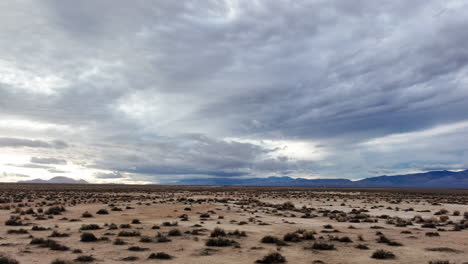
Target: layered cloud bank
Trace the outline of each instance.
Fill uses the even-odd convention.
[[[441,169],[460,170],[468,167],[468,39],[466,15],[468,8],[466,1],[395,1],[384,3],[373,1],[208,1],[49,1],[12,1],[0,3],[0,170],[2,181],[69,176],[93,182],[150,183],[169,183],[189,178],[228,177],[234,178],[278,176],[355,179],[384,174],[399,174]]]

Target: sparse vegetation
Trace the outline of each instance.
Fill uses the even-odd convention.
[[[371,257],[377,259],[395,259],[396,256],[392,253],[392,252],[381,249],[379,249],[374,252]]]

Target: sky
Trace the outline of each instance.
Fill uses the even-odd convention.
[[[174,1],[110,0],[2,0],[0,4],[0,181],[8,182],[64,176],[96,183],[174,183],[181,179],[213,177],[262,177],[275,176],[358,179],[381,175],[393,175],[434,170],[459,170],[468,168],[468,2],[461,0],[394,0],[390,1],[360,0],[356,1],[318,0],[305,1],[265,0]]]

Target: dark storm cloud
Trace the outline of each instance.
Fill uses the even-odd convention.
[[[0,137],[0,147],[23,148],[21,147],[40,148],[52,148],[61,149],[66,148],[69,146],[66,142],[59,140],[48,141],[17,138],[12,138]]]
[[[446,164],[450,168],[468,165],[468,147],[463,140],[464,128],[451,138],[442,133],[412,137],[409,133],[465,122],[468,118],[468,61],[467,4],[462,1],[224,1],[65,1],[51,0],[46,2],[0,4],[0,119],[32,121],[65,126],[62,130],[30,131],[12,126],[0,127],[0,147],[20,148],[61,149],[69,162],[118,173],[157,175],[188,175],[235,176],[298,173],[340,177],[360,177],[378,172],[424,169]],[[262,140],[305,142],[318,146],[323,155],[314,159],[306,155],[289,157],[278,144],[267,144]],[[365,144],[395,134],[411,137],[411,142],[395,144]],[[35,138],[60,138],[64,141],[31,140]],[[298,154],[308,149],[308,145],[300,147]],[[67,142],[73,142],[74,148],[68,148]],[[34,152],[28,156],[42,155]]]
[[[182,135],[177,140],[173,141],[164,140],[163,142],[155,141],[147,141],[138,146],[138,151],[131,150],[123,148],[119,151],[109,151],[113,154],[104,155],[95,164],[91,165],[92,168],[109,169],[116,171],[113,173],[123,172],[152,175],[203,175],[228,177],[241,176],[250,174],[257,169],[270,172],[280,168],[285,171],[289,166],[285,159],[273,159],[265,157],[270,153],[274,152],[276,149],[268,149],[255,144],[221,140],[210,138],[204,135],[196,134],[190,134],[186,135]]]
[[[67,164],[67,161],[63,159],[53,158],[45,158],[35,157],[31,157],[30,163],[47,164],[54,164],[63,165]]]

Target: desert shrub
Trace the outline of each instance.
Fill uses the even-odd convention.
[[[48,248],[52,250],[63,251],[69,250],[70,249],[66,246],[59,244],[57,241],[48,239],[47,240],[42,238],[33,238],[30,242],[31,245],[38,245],[41,247]]]
[[[56,206],[52,207],[51,207],[47,209],[44,213],[44,214],[49,215],[59,215],[63,212],[66,211],[64,207]]]
[[[314,232],[308,231],[304,232],[302,235],[302,239],[307,240],[315,240]]]
[[[209,218],[210,216],[210,214],[208,213],[202,213],[201,215],[200,213],[200,218]]]
[[[124,245],[128,244],[123,240],[118,238],[114,240],[113,244],[116,245]]]
[[[280,240],[277,237],[269,235],[265,236],[261,239],[261,241],[262,243],[273,244],[278,242]]]
[[[139,236],[141,235],[140,232],[136,231],[122,231],[120,232],[119,232],[118,236],[124,237],[128,237]]]
[[[59,251],[65,251],[70,249],[66,246],[61,244],[56,241],[48,239],[48,241],[47,239],[43,245],[43,247],[47,247],[52,250]]]
[[[170,259],[174,258],[170,255],[164,252],[156,252],[158,253],[153,253],[147,258],[150,259]]]
[[[341,236],[338,240],[339,242],[348,243],[352,243],[353,241],[347,236],[343,236],[342,238]]]
[[[101,209],[97,211],[96,214],[102,215],[106,215],[109,214],[108,210],[104,209]]]
[[[436,224],[435,223],[427,222],[429,223],[425,223],[420,226],[423,228],[436,228]]]
[[[149,243],[153,241],[152,238],[151,238],[147,236],[143,236],[140,238],[140,242],[145,243]]]
[[[332,244],[321,242],[316,242],[312,245],[312,249],[321,250],[334,250],[335,248],[336,247]]]
[[[141,221],[138,219],[133,219],[131,223],[134,224],[141,224]]]
[[[74,260],[77,262],[91,262],[95,261],[95,258],[93,256],[89,255],[81,255],[83,256],[79,256]]]
[[[66,233],[61,233],[57,231],[54,230],[51,235],[48,236],[51,237],[69,237],[70,235]]]
[[[26,230],[21,228],[22,229],[11,229],[6,232],[9,234],[26,234],[30,233]]]
[[[83,213],[82,216],[84,218],[91,218],[94,216],[92,214],[87,211]]]
[[[425,235],[429,237],[434,237],[439,236],[441,235],[437,232],[426,232]]]
[[[295,205],[292,202],[288,201],[286,202],[285,202],[282,204],[280,209],[287,210],[293,210],[295,209]]]
[[[55,259],[55,260],[50,263],[53,264],[71,264],[74,262],[70,261],[58,259]]]
[[[33,238],[30,242],[29,244],[34,245],[39,245],[44,243],[45,241],[45,239],[41,238]]]
[[[112,223],[108,226],[108,230],[117,230],[118,228],[118,226],[116,224]]]
[[[130,257],[125,257],[120,260],[124,261],[135,261],[139,260],[139,258],[135,256],[128,256]]]
[[[444,252],[451,253],[462,253],[463,251],[451,248],[445,247],[436,247],[434,248],[426,248],[427,251]]]
[[[363,250],[366,250],[370,248],[366,245],[362,244],[359,244],[355,246],[355,248]]]
[[[449,216],[445,215],[443,215],[439,217],[439,219],[441,222],[445,222],[449,220]]]
[[[180,230],[178,229],[172,229],[168,232],[168,236],[181,236],[182,234]]]
[[[392,252],[381,249],[377,250],[371,255],[371,258],[380,259],[394,259],[396,257]]]
[[[240,245],[235,241],[219,237],[217,238],[212,238],[207,240],[205,244],[207,246],[218,247],[222,247],[235,246]]]
[[[82,225],[80,228],[81,231],[98,230],[102,228],[99,225],[95,224],[84,224],[86,225]]]
[[[156,242],[161,243],[171,242],[171,239],[170,239],[165,236],[158,236],[156,240]]]
[[[33,226],[31,230],[34,231],[45,231],[49,229],[44,227],[39,226],[35,226],[37,225]]]
[[[18,264],[20,263],[16,260],[10,257],[3,255],[0,254],[0,264]]]
[[[226,232],[222,229],[220,228],[216,228],[211,232],[210,237],[222,237],[226,236]]]
[[[135,251],[139,252],[142,251],[146,251],[150,249],[148,248],[144,248],[137,246],[131,246],[133,247],[129,247],[128,250],[131,251]]]
[[[274,264],[277,263],[284,263],[286,262],[286,258],[279,253],[277,252],[273,252],[275,253],[271,253],[265,256],[261,259],[256,261],[256,263]]]
[[[84,242],[94,242],[98,241],[97,237],[94,234],[86,232],[81,234],[81,240],[79,241]]]
[[[164,222],[163,221],[162,226],[178,226],[178,222],[177,221],[170,223],[172,222],[166,222],[168,221]]]
[[[247,237],[247,235],[245,231],[240,231],[236,229],[237,230],[231,231],[233,232],[228,232],[227,235],[231,236],[246,237]]]
[[[288,233],[284,235],[283,240],[289,242],[300,242],[302,240],[299,234],[294,232],[295,233]]]
[[[382,243],[386,244],[390,246],[402,246],[402,244],[398,242],[394,241],[391,240],[386,237],[386,236],[382,234],[380,235],[379,236],[377,240],[378,243]]]
[[[127,229],[131,228],[131,225],[129,224],[121,224],[119,227],[122,229]]]
[[[433,260],[429,261],[429,264],[449,264],[451,263],[447,260]]]
[[[23,226],[23,224],[21,218],[22,217],[16,216],[11,216],[6,222],[5,220],[5,225],[10,226]]]

